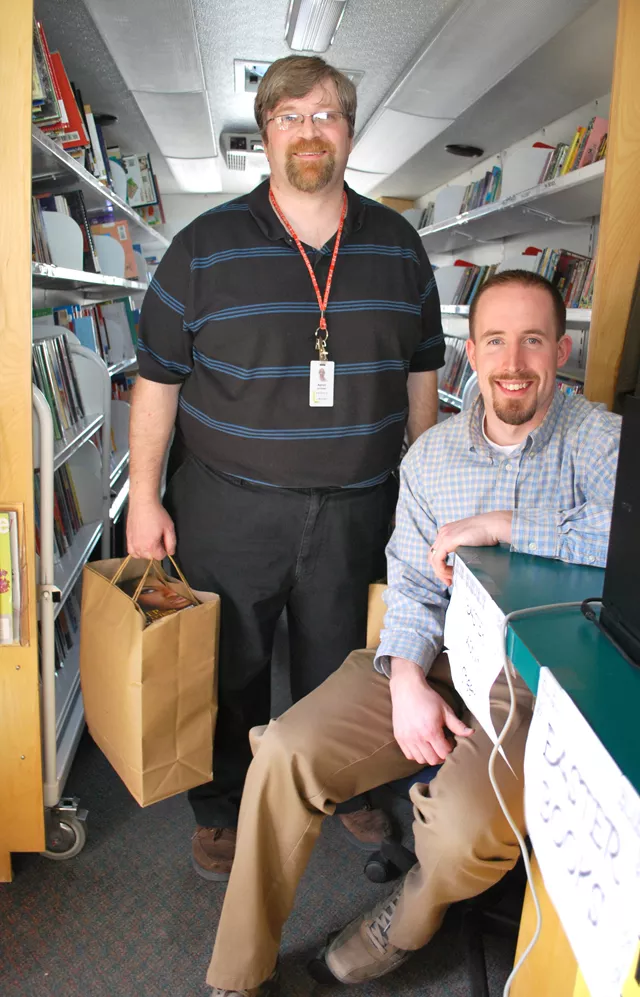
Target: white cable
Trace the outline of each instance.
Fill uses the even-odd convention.
[[[532,939],[511,972],[503,990],[503,997],[509,997],[513,980],[532,950],[539,938],[542,924],[542,918],[540,905],[533,881],[532,872],[526,844],[508,809],[497,783],[495,772],[495,762],[501,746],[509,733],[516,710],[516,700],[508,653],[508,631],[511,620],[554,610],[581,607],[582,602],[566,602],[533,607],[513,611],[505,616],[503,636],[504,654],[503,670],[506,678],[510,696],[510,705],[507,719],[490,754],[488,766],[488,772],[490,781],[501,808],[515,836],[521,851],[527,878],[536,913],[536,926]]]

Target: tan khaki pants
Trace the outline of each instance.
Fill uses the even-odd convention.
[[[268,726],[258,741],[256,754],[248,773],[240,813],[236,854],[206,982],[225,989],[251,988],[268,978],[274,969],[283,926],[293,906],[295,894],[326,815],[333,814],[336,804],[387,782],[419,771],[422,765],[406,760],[393,737],[389,680],[373,670],[373,651],[356,651],[321,686]],[[406,877],[404,891],[388,935],[397,947],[413,951],[425,944],[438,929],[449,904],[478,894],[498,881],[516,863],[518,847],[489,782],[486,766],[492,745],[488,737],[467,712],[462,718],[477,731],[471,738],[461,738],[430,786],[415,784],[411,791],[417,864]],[[523,756],[534,698],[521,681],[516,679],[518,709],[505,749],[517,779],[500,757],[495,767],[502,791],[517,823],[523,828]],[[494,725],[499,732],[507,718],[509,694],[503,675],[494,685],[492,707]],[[454,696],[446,654],[439,656],[428,679],[450,702]]]

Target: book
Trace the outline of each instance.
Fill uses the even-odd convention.
[[[18,515],[16,511],[10,509],[9,513],[10,527],[9,534],[10,538],[12,603],[13,615],[12,625],[13,629],[13,640],[17,642],[21,636],[21,612],[22,608],[21,591],[21,572],[18,527]]]
[[[32,115],[34,122],[41,127],[46,124],[52,125],[59,125],[62,117],[55,85],[46,38],[41,24],[34,18],[33,39],[33,75],[34,85],[32,85]]]
[[[83,234],[83,271],[93,273],[101,273],[100,267],[87,212],[83,194],[81,190],[77,190],[64,195],[68,208],[68,212],[81,229]]]
[[[11,556],[10,517],[9,512],[0,512],[0,644],[12,644],[14,639],[13,628],[13,606],[12,583],[13,572]]]
[[[97,128],[91,109],[90,105],[84,103],[84,113],[87,123],[91,147],[95,165],[93,171],[94,174],[100,182],[107,183],[107,169],[102,154],[102,147],[99,140]]]
[[[608,131],[608,119],[596,116],[591,121],[586,139],[576,168],[581,168],[596,161],[601,144]]]
[[[61,96],[61,101],[63,114],[61,143],[63,148],[67,150],[88,145],[89,140],[85,130],[83,121],[72,90],[59,52],[51,52],[51,61],[57,83]],[[43,125],[42,129],[45,133],[51,130],[51,126]]]
[[[581,140],[585,130],[584,126],[578,126],[575,133],[561,172],[564,175],[571,171]]]
[[[147,153],[134,155],[123,156],[122,163],[127,175],[127,200],[130,205],[135,208],[158,203],[157,191],[155,186],[150,157]]]

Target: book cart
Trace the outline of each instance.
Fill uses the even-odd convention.
[[[78,800],[64,797],[64,786],[84,724],[79,678],[78,634],[61,667],[56,647],[56,629],[77,604],[83,566],[96,550],[104,558],[112,555],[112,528],[125,511],[128,492],[128,403],[112,396],[112,378],[136,367],[132,337],[111,325],[108,363],[62,328],[46,320],[31,322],[32,309],[70,305],[90,306],[127,297],[140,301],[147,287],[146,280],[133,280],[31,261],[31,192],[59,194],[81,189],[88,216],[110,214],[114,221],[126,220],[134,242],[142,244],[143,252],[161,253],[169,241],[31,123],[32,4],[8,4],[0,37],[0,79],[5,100],[0,117],[12,140],[0,150],[0,337],[4,362],[0,366],[0,506],[18,511],[22,606],[19,642],[0,646],[0,704],[3,732],[0,742],[0,881],[11,880],[11,851],[38,851],[54,859],[70,858],[81,850],[86,836],[83,811]],[[32,383],[33,358],[57,352],[64,337],[82,411],[62,431],[48,397]],[[80,516],[66,550],[56,550],[54,505],[57,491],[71,483]],[[34,502],[34,471],[37,479],[39,557],[36,553],[36,508]]]

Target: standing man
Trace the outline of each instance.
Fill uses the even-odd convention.
[[[384,550],[397,494],[394,476],[406,427],[410,443],[437,421],[436,371],[445,355],[434,276],[418,235],[400,215],[351,191],[343,182],[352,143],[357,94],[350,80],[318,58],[294,56],[274,62],[260,84],[254,107],[272,175],[250,193],[203,214],[177,235],[160,265],[144,302],[138,346],[139,372],[130,416],[131,479],[127,533],[130,554],[159,558],[175,551],[192,586],[220,593],[222,606],[218,718],[214,748],[214,781],[188,793],[198,826],[193,839],[193,866],[205,879],[227,879],[233,862],[238,807],[250,758],[248,729],[268,721],[270,713],[270,664],[275,625],[285,606],[288,614],[292,695],[295,702],[321,684],[365,638],[368,583],[384,574]],[[341,815],[345,827],[364,845],[377,842],[389,831],[383,813],[364,809]],[[164,509],[159,492],[164,455],[175,425]]]

